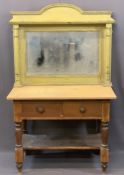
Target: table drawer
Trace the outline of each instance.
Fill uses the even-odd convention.
[[[90,101],[86,100],[88,101],[65,101],[63,104],[63,113],[64,117],[79,118],[101,118],[102,114],[102,102],[100,101]]]
[[[28,102],[23,102],[22,105],[22,111],[24,116],[28,117],[41,118],[45,118],[43,119],[52,117],[54,118],[59,117],[61,114],[61,103],[57,101],[26,101]]]
[[[23,101],[22,104],[22,114],[24,118],[28,118],[37,119],[37,118],[42,119],[80,119],[98,119],[102,117],[102,102],[98,100],[93,101],[83,100],[77,100],[79,101],[73,100],[64,100],[62,101]]]

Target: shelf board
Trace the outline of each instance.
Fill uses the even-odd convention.
[[[69,136],[69,135],[62,136],[58,134],[54,135],[44,135],[46,134],[38,135],[32,135],[24,134],[23,137],[23,146],[25,150],[95,150],[100,149],[101,141],[100,134],[88,134],[81,136],[77,135],[73,135]]]

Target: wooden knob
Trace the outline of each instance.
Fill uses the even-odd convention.
[[[64,115],[62,114],[60,114],[60,117],[64,117]]]
[[[37,112],[41,113],[44,113],[45,112],[44,108],[40,107],[36,107],[38,108],[37,109],[36,108]]]
[[[80,110],[81,113],[85,113],[86,111],[87,110],[83,107],[81,107]]]

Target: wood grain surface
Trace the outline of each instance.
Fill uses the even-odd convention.
[[[35,100],[48,99],[86,99],[116,99],[116,96],[114,92],[111,87],[106,86],[92,85],[73,86],[69,85],[71,86],[30,86],[18,87],[14,87],[10,93],[7,98],[9,100],[32,100],[37,99]]]

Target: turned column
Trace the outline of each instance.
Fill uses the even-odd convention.
[[[18,171],[19,172],[23,171],[22,170],[24,155],[23,147],[22,143],[23,127],[23,121],[21,117],[23,116],[21,114],[22,110],[22,106],[20,101],[14,101],[14,114],[15,130],[16,141],[15,150],[15,156],[16,164]]]
[[[16,165],[19,172],[23,171],[22,170],[23,162],[23,153],[22,138],[22,122],[17,122],[15,123],[16,129],[16,140],[15,153]]]
[[[110,106],[110,102],[108,101],[104,101],[102,107],[102,116],[101,131],[101,136],[102,142],[100,150],[100,151],[101,166],[103,171],[104,173],[107,169],[108,164],[109,160],[109,149],[108,145],[109,129],[109,116]]]
[[[108,122],[103,122],[101,128],[102,126],[101,131],[102,138],[101,151],[101,166],[103,171],[105,172],[107,168],[109,160],[109,155],[108,140]]]

